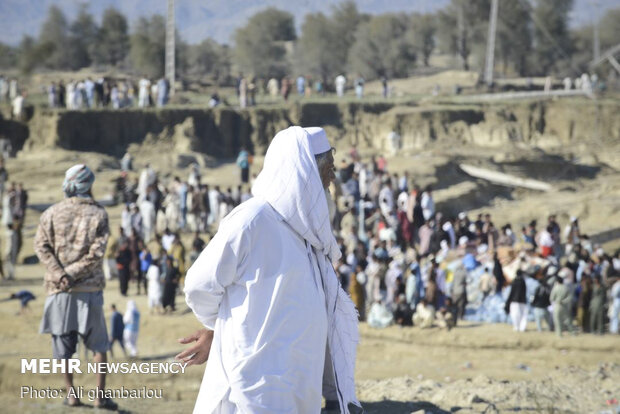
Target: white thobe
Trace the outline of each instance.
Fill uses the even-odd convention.
[[[239,412],[258,413],[319,413],[321,405],[322,382],[327,336],[327,317],[324,294],[315,255],[305,242],[263,198],[255,197],[237,207],[222,221],[218,232],[187,273],[185,291],[187,303],[201,322],[209,329],[214,330],[214,338],[194,413],[220,412],[220,407],[234,405]]]

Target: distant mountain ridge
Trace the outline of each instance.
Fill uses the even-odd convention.
[[[197,43],[211,36],[220,43],[231,43],[234,30],[244,25],[250,16],[268,7],[273,7],[291,12],[295,17],[296,26],[300,29],[305,14],[319,11],[329,15],[333,6],[339,4],[341,0],[177,0],[175,9],[178,29],[183,39],[191,43]],[[37,37],[41,24],[45,20],[50,5],[58,5],[70,21],[74,18],[82,0],[0,0],[0,42],[17,45],[24,34]],[[127,17],[131,27],[139,17],[151,15],[157,13],[165,15],[167,8],[167,0],[92,0],[87,3],[90,11],[99,23],[104,10],[109,7],[115,7]],[[450,0],[356,0],[360,11],[373,14],[392,12],[434,12],[446,6]],[[577,26],[592,22],[594,8],[591,0],[576,0],[572,16],[572,25]],[[620,7],[620,0],[598,0],[597,12],[602,15],[607,8]]]

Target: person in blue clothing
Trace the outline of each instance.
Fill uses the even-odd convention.
[[[18,292],[11,295],[9,299],[9,300],[14,299],[19,299],[21,302],[21,307],[19,313],[19,314],[23,314],[30,310],[28,306],[28,303],[32,300],[36,299],[36,298],[30,291],[26,290],[22,290]]]
[[[143,245],[141,251],[139,255],[140,267],[139,275],[137,283],[138,285],[138,294],[140,294],[140,288],[141,282],[144,286],[144,293],[147,294],[147,272],[149,268],[153,261],[152,256],[147,246]]]
[[[123,317],[120,312],[118,312],[116,307],[113,303],[111,306],[112,314],[110,321],[111,328],[109,349],[112,356],[113,356],[113,345],[117,340],[120,345],[124,355],[126,356],[126,352],[123,341],[123,334],[125,326],[123,321]]]
[[[242,147],[239,153],[236,161],[241,170],[241,179],[242,183],[247,184],[249,180],[249,176],[250,158],[249,154],[245,147]]]
[[[135,301],[129,300],[127,304],[127,308],[123,318],[124,326],[123,338],[125,346],[129,347],[129,354],[131,358],[136,357],[138,352],[137,347],[137,342],[139,329],[140,317],[140,313],[137,308]]]
[[[299,96],[304,96],[305,92],[305,86],[306,81],[304,77],[301,74],[296,80],[297,89]]]

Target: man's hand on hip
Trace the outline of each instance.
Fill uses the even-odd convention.
[[[188,364],[189,365],[199,365],[204,363],[208,358],[214,335],[214,331],[206,329],[202,329],[189,336],[178,340],[179,343],[184,344],[189,344],[194,342],[195,344],[178,354],[175,358]]]

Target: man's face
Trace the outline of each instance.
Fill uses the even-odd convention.
[[[322,163],[319,168],[319,172],[322,184],[324,188],[328,188],[331,182],[335,181],[335,172],[334,159],[331,149],[327,154],[326,162]]]

